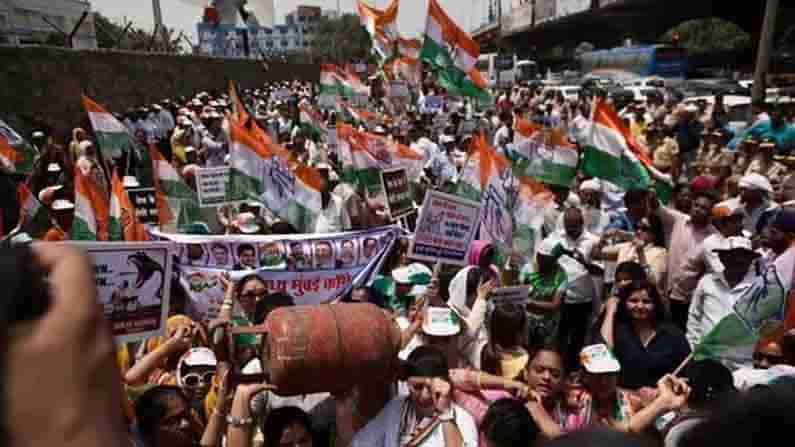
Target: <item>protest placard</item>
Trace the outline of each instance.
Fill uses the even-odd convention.
[[[222,205],[228,203],[231,199],[228,195],[229,191],[230,167],[218,167],[216,168],[201,168],[196,171],[196,183],[199,203],[201,207],[209,207]]]
[[[506,304],[516,304],[522,306],[526,305],[529,301],[529,291],[530,285],[518,286],[497,288],[492,291],[490,295],[489,301],[495,305]]]
[[[436,191],[429,191],[426,195],[416,227],[416,231],[408,253],[410,258],[433,262],[440,261],[448,264],[461,265],[467,265],[467,257],[469,248],[479,224],[480,204],[476,202]]]
[[[159,224],[159,211],[157,205],[157,198],[155,188],[133,188],[127,190],[130,199],[135,210],[137,219],[140,223],[156,225]]]
[[[389,96],[392,98],[405,98],[411,96],[406,82],[402,80],[390,80],[388,87]]]
[[[347,295],[354,287],[366,284],[380,268],[391,248],[402,232],[397,226],[388,226],[372,230],[346,233],[289,235],[285,236],[190,236],[153,231],[155,237],[170,240],[175,243],[175,268],[179,274],[180,284],[188,297],[186,313],[193,319],[205,322],[217,317],[226,294],[219,277],[227,271],[234,281],[254,273],[262,279],[268,293],[286,293],[299,305],[309,305],[335,301]]]
[[[443,98],[439,96],[425,96],[425,108],[430,112],[435,112],[441,110],[443,105]]]
[[[335,95],[322,94],[318,96],[318,107],[322,109],[328,110],[332,110],[336,108],[337,103],[338,99]]]
[[[106,318],[110,321],[113,335],[117,343],[135,342],[158,336],[164,335],[169,311],[172,258],[171,252],[173,245],[169,242],[142,242],[132,243],[112,242],[72,242],[87,253],[92,259],[99,299]]]
[[[393,222],[404,216],[414,211],[414,206],[407,176],[405,168],[397,168],[381,171],[381,181],[386,197],[386,206]]]

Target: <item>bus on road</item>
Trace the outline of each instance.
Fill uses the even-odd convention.
[[[517,82],[534,80],[538,78],[539,71],[536,62],[528,60],[521,60],[515,55],[498,55],[498,53],[488,53],[480,55],[476,64],[476,68],[487,82],[489,88],[502,87],[500,88],[510,87]]]
[[[628,78],[657,76],[668,79],[685,79],[687,71],[687,56],[686,49],[667,45],[654,45],[650,46],[621,47],[608,50],[600,50],[584,53],[579,57],[583,73],[596,76],[603,76],[619,80]]]

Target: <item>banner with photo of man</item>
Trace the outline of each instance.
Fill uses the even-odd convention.
[[[153,232],[154,237],[170,240],[175,243],[175,268],[179,275],[180,283],[188,298],[187,311],[192,318],[203,321],[216,318],[226,293],[219,276],[228,271],[234,281],[253,273],[262,277],[269,294],[282,293],[291,296],[297,305],[316,304],[339,300],[357,286],[365,285],[378,270],[402,231],[399,226],[389,226],[364,231],[343,233],[266,236],[229,235],[225,236],[194,236]]]

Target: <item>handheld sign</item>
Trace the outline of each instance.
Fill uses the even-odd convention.
[[[465,266],[470,246],[478,227],[481,205],[476,202],[436,191],[429,191],[425,198],[416,227],[415,235],[410,247],[408,256],[415,259],[432,262],[440,261],[449,264]]]
[[[410,94],[406,82],[402,80],[391,80],[389,83],[389,96],[392,98],[405,98],[410,96]]]
[[[157,225],[159,222],[159,211],[157,205],[157,198],[155,188],[134,188],[127,190],[130,199],[135,209],[137,219],[140,223]]]
[[[385,192],[387,209],[392,220],[395,221],[409,214],[414,211],[414,207],[405,168],[397,168],[388,170],[381,171],[381,183]]]
[[[169,308],[172,262],[172,242],[138,242],[134,243],[116,242],[68,242],[84,250],[92,261],[99,301],[110,324],[116,343],[136,342],[165,334]]]
[[[226,204],[230,200],[227,196],[230,176],[230,167],[218,167],[216,168],[201,168],[197,170],[196,177],[196,183],[199,203],[200,207],[211,207]]]
[[[526,305],[529,301],[529,293],[530,285],[520,286],[496,288],[491,292],[489,300],[496,305],[505,304],[509,304]]]
[[[443,98],[439,96],[425,96],[425,108],[430,112],[434,112],[438,111],[442,109],[443,102]]]

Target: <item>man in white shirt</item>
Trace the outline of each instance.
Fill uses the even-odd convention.
[[[563,230],[549,237],[557,238],[565,254],[558,259],[559,264],[566,274],[567,280],[559,335],[564,352],[569,353],[566,360],[568,365],[576,364],[576,359],[584,343],[586,333],[592,310],[592,302],[594,298],[599,299],[596,283],[592,275],[599,268],[592,264],[591,259],[592,248],[598,243],[598,237],[584,230],[583,212],[578,208],[568,208],[563,212],[564,226]]]
[[[321,193],[322,210],[315,223],[314,233],[331,233],[349,231],[351,227],[351,221],[343,200],[338,196],[330,192],[328,180],[324,178]]]
[[[228,140],[222,130],[222,123],[223,117],[217,112],[211,112],[208,117],[208,130],[202,139],[201,144],[201,149],[205,156],[207,167],[217,167],[225,165],[225,158],[228,152]]]
[[[495,134],[493,144],[494,147],[499,147],[512,141],[511,134],[511,129],[513,125],[513,118],[510,112],[501,112],[500,115],[500,126]]]
[[[707,334],[725,317],[733,311],[733,307],[739,298],[751,288],[757,276],[756,269],[752,268],[752,264],[759,258],[760,254],[753,250],[750,239],[742,237],[730,237],[728,241],[727,247],[716,251],[724,268],[722,272],[717,272],[706,275],[699,282],[691,300],[687,324],[686,336],[691,346],[695,347],[703,337]],[[743,358],[726,359],[727,367],[736,368],[742,365]]]

